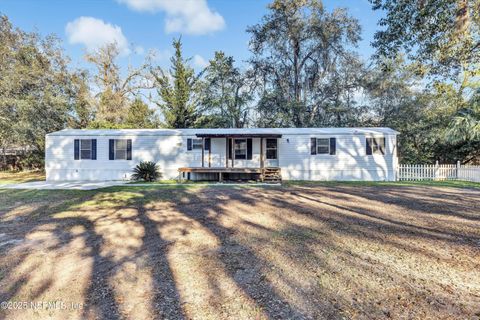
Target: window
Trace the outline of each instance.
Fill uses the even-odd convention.
[[[202,139],[200,138],[188,138],[187,141],[187,150],[201,150],[202,148]]]
[[[80,142],[80,159],[85,160],[83,159],[88,159],[88,160],[92,159],[92,140],[88,139],[81,139]]]
[[[321,138],[317,139],[317,154],[330,154],[330,139],[328,138]]]
[[[130,139],[110,139],[109,142],[109,160],[132,160],[132,140]]]
[[[97,146],[96,139],[75,139],[74,142],[74,160],[96,160]]]
[[[235,139],[235,145],[234,149],[235,155],[235,159],[246,159],[247,157],[247,139]]]
[[[194,138],[196,139],[192,139],[192,146],[194,150],[201,150],[202,148],[202,139]]]
[[[230,159],[234,158],[240,160],[252,160],[252,138],[242,139],[237,139],[229,138],[228,141],[228,147],[227,149],[228,159]]]
[[[114,156],[115,160],[126,160],[127,158],[127,140],[121,139],[123,140],[115,140]]]
[[[277,139],[266,139],[266,159],[273,160],[277,159]]]
[[[336,139],[335,137],[327,138],[321,138],[311,137],[310,140],[310,154],[313,155],[321,154],[336,155]]]
[[[369,155],[376,155],[374,154],[384,155],[385,153],[385,138],[366,138],[366,154]]]

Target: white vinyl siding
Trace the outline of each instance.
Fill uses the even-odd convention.
[[[48,180],[120,180],[129,179],[133,167],[141,161],[153,161],[159,164],[163,179],[174,179],[178,177],[178,167],[199,167],[202,163],[202,152],[186,152],[187,138],[195,138],[195,131],[190,130],[183,134],[177,130],[172,130],[172,134],[146,135],[129,134],[127,129],[126,134],[120,135],[97,134],[93,135],[80,134],[61,135],[61,131],[46,137],[46,168]],[[322,135],[312,130],[312,134],[284,134],[278,141],[277,152],[278,158],[275,164],[281,167],[283,180],[395,180],[395,167],[398,163],[394,148],[396,141],[396,134],[370,136],[366,134],[328,134]],[[74,152],[74,139],[97,139],[97,161],[74,161],[72,156]],[[204,163],[206,168],[210,157],[212,167],[226,167],[226,138],[211,138],[211,152],[204,152]],[[135,150],[132,154],[132,160],[109,161],[109,139],[123,140],[131,139]],[[336,156],[311,155],[311,138],[330,138],[336,137]],[[260,167],[260,138],[252,138],[252,160],[235,159],[234,167]],[[365,138],[385,137],[385,155],[365,155]],[[231,167],[232,162],[229,158],[227,166]],[[266,152],[266,138],[264,142],[264,152]],[[284,129],[289,132],[294,129]]]
[[[398,160],[393,151],[396,139],[395,135],[385,135],[385,155],[366,155],[365,150],[365,145],[366,137],[363,135],[345,135],[329,136],[336,139],[336,152],[335,156],[325,156],[311,155],[310,142],[312,136],[304,135],[284,135],[279,141],[279,165],[282,170],[282,179],[287,180],[339,180],[380,181],[384,180],[391,181],[395,181],[395,170]]]

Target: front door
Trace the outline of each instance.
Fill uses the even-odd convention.
[[[265,144],[266,142],[266,158],[265,166],[268,167],[277,167],[279,166],[278,159],[278,139],[274,138],[267,138]]]

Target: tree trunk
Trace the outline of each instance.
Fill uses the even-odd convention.
[[[458,6],[456,17],[456,30],[457,36],[461,37],[462,38],[468,33],[469,29],[470,20],[468,6],[468,0],[458,0],[457,4]]]
[[[7,168],[7,163],[6,148],[4,147],[2,147],[2,156],[3,168],[7,169],[5,168]]]
[[[300,45],[298,39],[294,38],[293,41],[293,47],[294,55],[293,59],[294,77],[294,104],[295,112],[294,110],[295,126],[298,127],[303,127],[303,122],[301,117],[302,115],[302,110],[300,110],[301,100],[300,88],[299,81],[299,73],[300,75],[299,65]]]

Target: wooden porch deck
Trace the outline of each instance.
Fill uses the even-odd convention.
[[[257,168],[231,167],[226,168],[224,167],[182,167],[177,170],[180,172],[204,173],[262,173],[262,169],[261,168]]]
[[[178,169],[181,178],[183,173],[209,173],[218,174],[218,180],[222,182],[224,178],[224,174],[230,174],[228,173],[237,174],[259,174],[261,181],[269,180],[270,181],[281,181],[281,173],[280,168],[274,167],[259,168],[255,167],[251,168],[241,167],[182,167]]]

